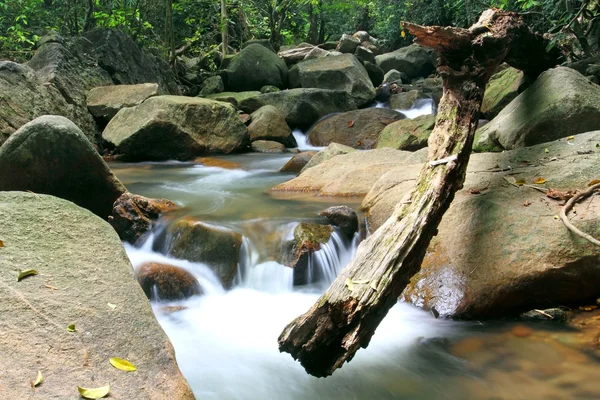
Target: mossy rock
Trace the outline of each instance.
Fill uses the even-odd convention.
[[[385,127],[380,133],[377,148],[384,148],[386,147],[400,150],[415,151],[427,146],[428,139],[435,125],[435,115],[423,115],[413,119],[404,119],[393,123]]]
[[[505,107],[524,90],[529,83],[523,72],[512,67],[508,67],[492,76],[487,84],[481,108],[481,111],[487,119],[493,119]]]
[[[266,85],[272,85],[282,89],[287,88],[288,74],[288,69],[284,61],[280,58],[270,49],[261,44],[253,43],[244,48],[238,54],[234,56],[227,68],[227,75],[228,77],[227,88],[234,91],[257,91]]]

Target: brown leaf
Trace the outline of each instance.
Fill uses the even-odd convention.
[[[4,241],[0,240],[0,248],[5,247]]]
[[[347,126],[348,128],[352,128],[353,127],[355,122],[354,120],[350,120],[349,122],[348,120]]]
[[[591,305],[587,306],[580,306],[579,309],[583,311],[592,311],[598,308],[598,306],[596,305]]]
[[[599,179],[595,179],[591,181],[590,181],[587,186],[590,187],[600,183],[600,180]],[[0,247],[2,247],[1,244]]]
[[[532,182],[535,184],[543,184],[547,182],[543,177],[539,177],[537,178]]]
[[[527,207],[531,205],[532,203],[528,200],[522,205],[525,207]]]
[[[480,194],[481,192],[482,191],[476,188],[471,188],[470,190],[469,188],[469,193],[474,195],[476,194]]]
[[[567,200],[571,198],[575,194],[571,191],[563,192],[557,190],[551,189],[550,189],[546,192],[546,196],[552,199],[557,200]]]

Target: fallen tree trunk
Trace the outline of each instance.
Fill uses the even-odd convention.
[[[359,347],[366,347],[380,322],[395,303],[413,275],[419,270],[427,248],[443,215],[450,205],[456,191],[462,188],[476,128],[485,86],[498,65],[504,61],[514,64],[534,76],[556,64],[556,55],[546,55],[544,41],[541,36],[531,33],[518,14],[487,9],[472,28],[424,27],[404,22],[404,28],[417,37],[416,42],[436,49],[439,53],[438,72],[443,79],[444,91],[440,104],[435,127],[429,139],[428,161],[424,166],[411,193],[399,203],[393,215],[369,238],[360,245],[354,259],[340,274],[327,291],[310,310],[290,323],[278,338],[280,351],[288,352],[303,365],[307,372],[318,377],[328,376],[352,358]],[[527,58],[527,54],[537,54],[538,58]]]

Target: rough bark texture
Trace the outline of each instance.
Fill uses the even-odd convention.
[[[328,290],[308,312],[291,322],[284,330],[279,338],[279,350],[288,352],[303,365],[307,372],[318,377],[328,376],[352,358],[360,347],[367,347],[375,330],[413,276],[419,269],[428,246],[444,213],[463,184],[485,86],[491,75],[502,61],[511,61],[511,55],[537,54],[537,46],[543,46],[543,41],[529,31],[517,14],[488,9],[470,29],[435,27],[426,27],[405,23],[403,27],[416,36],[415,42],[436,49],[439,53],[438,72],[443,79],[444,93],[440,103],[435,127],[429,139],[428,161],[424,166],[410,195],[399,203],[393,215],[368,239],[361,244],[354,259],[340,274]],[[515,56],[520,68],[536,72],[552,63],[546,58],[531,59],[537,64],[528,65],[525,59]],[[533,46],[533,49],[521,49],[514,46]]]

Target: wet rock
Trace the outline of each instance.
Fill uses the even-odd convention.
[[[65,117],[57,116],[41,116],[26,124],[13,134],[0,148],[0,191],[29,191],[48,194],[69,200],[105,219],[111,214],[113,202],[127,190],[114,175],[87,138],[77,126]]]
[[[353,100],[347,92],[341,90],[313,89],[292,89],[274,93],[265,94],[259,97],[259,101],[264,105],[271,105],[282,111],[289,126],[293,128],[298,127],[304,129],[309,127],[322,117],[332,113],[349,111],[357,108]]]
[[[307,193],[313,193],[320,196],[336,196],[359,197],[364,196],[381,176],[395,167],[404,166],[417,173],[421,168],[421,164],[413,165],[417,162],[424,162],[426,158],[426,151],[410,152],[388,149],[375,149],[377,150],[355,151],[345,154],[337,155],[315,166],[305,168],[299,176],[291,180],[278,185],[272,188],[270,192],[293,191]],[[313,160],[320,155],[319,154],[313,156]]]
[[[190,218],[183,218],[170,225],[158,240],[156,245],[160,251],[161,243],[164,251],[174,257],[194,262],[204,263],[212,269],[226,288],[230,288],[237,271],[239,253],[242,243],[242,236],[238,233],[226,228],[209,224]]]
[[[523,72],[512,67],[508,67],[492,76],[487,84],[481,108],[481,111],[487,119],[491,119],[498,115],[502,109],[506,107],[518,94],[525,90],[529,83]]]
[[[314,252],[320,250],[322,245],[328,242],[334,229],[329,225],[322,225],[314,223],[304,222],[300,222],[294,230],[294,239],[284,244],[284,250],[282,263],[289,267],[294,268],[294,286],[304,285],[315,282],[322,278],[316,274],[310,274],[308,270],[309,266],[309,259]]]
[[[600,126],[600,86],[593,84],[575,70],[563,66],[544,71],[530,87],[520,94],[491,121],[485,126],[477,130],[474,145],[474,151],[500,151],[506,149],[515,149],[520,147],[529,146],[596,129]]]
[[[376,96],[375,100],[381,102],[387,102],[389,99],[391,95],[391,88],[389,84],[385,83],[382,84],[376,88]]]
[[[150,231],[153,225],[163,213],[178,208],[172,201],[165,199],[152,199],[126,192],[117,199],[113,206],[112,215],[108,217],[109,222],[117,232],[122,240],[132,243],[136,242],[143,236]]]
[[[298,147],[291,130],[287,124],[283,113],[273,106],[268,105],[260,108],[251,115],[251,122],[248,128],[249,137],[251,142],[259,140],[273,141],[281,143],[285,147]]]
[[[380,132],[377,148],[384,148],[386,147],[400,150],[415,151],[427,146],[429,137],[435,125],[435,115],[423,115],[412,119],[404,119],[388,125]]]
[[[304,167],[313,157],[318,152],[314,151],[305,151],[295,155],[281,168],[280,172],[286,172],[299,173]]]
[[[417,100],[424,99],[429,99],[430,97],[426,95],[426,94],[419,90],[410,90],[412,91],[404,92],[400,93],[391,95],[390,100],[390,105],[392,109],[407,110],[413,107]]]
[[[375,97],[375,90],[366,70],[354,55],[350,54],[346,54],[338,56],[321,58],[303,61],[290,69],[290,87],[297,88],[318,88],[336,90],[342,90],[348,92],[358,107],[371,103]]]
[[[538,321],[536,320],[545,321],[565,322],[567,319],[567,312],[562,309],[558,308],[549,308],[551,309],[537,310],[532,310],[521,314],[519,318],[522,320],[533,321]]]
[[[212,95],[224,92],[224,84],[221,76],[216,75],[206,78],[202,83],[200,88],[199,97],[208,97]]]
[[[246,92],[222,92],[207,96],[208,99],[230,103],[236,108],[246,113],[252,113],[258,110],[263,105],[260,101],[261,92],[257,91],[248,91]]]
[[[365,70],[366,69],[370,79],[372,83],[375,87],[379,86],[383,82],[384,76],[384,74],[382,70],[376,65],[368,61],[364,63]]]
[[[150,97],[157,96],[159,92],[158,84],[154,83],[147,83],[135,85],[117,85],[96,87],[90,90],[87,95],[87,105],[88,109],[96,119],[99,119],[104,125],[117,114],[118,111],[125,107],[132,107],[138,105]]]
[[[111,396],[134,400],[161,399],[195,399],[192,392],[178,368],[172,345],[156,320],[147,298],[134,278],[131,264],[118,236],[110,225],[90,212],[68,201],[47,195],[21,192],[0,192],[0,236],[5,244],[0,261],[0,302],[3,306],[0,322],[0,354],[10,354],[10,361],[2,364],[2,397],[6,399],[24,399],[33,396],[28,377],[40,369],[45,377],[43,384],[36,388],[35,397],[65,399],[78,397],[76,386],[97,387],[111,382]],[[108,365],[108,358],[117,355],[129,359],[139,368],[135,373],[126,374]],[[17,282],[14,275],[18,269],[37,269],[40,274]],[[68,334],[65,327],[74,322],[77,332]],[[66,351],[49,351],[50,344],[54,349]],[[109,307],[109,303],[117,306],[114,310]]]
[[[103,133],[103,138],[116,146],[117,150],[131,159],[140,160],[166,160],[170,159],[189,160],[201,155],[232,152],[247,146],[248,142],[247,128],[240,120],[234,108],[228,104],[207,99],[177,96],[156,96],[135,107],[122,109],[109,123]]]
[[[148,299],[155,301],[165,300],[165,301],[186,299],[192,296],[202,294],[202,289],[198,281],[193,274],[180,267],[152,262],[147,262],[136,268],[136,279],[142,288]]]
[[[272,85],[282,89],[287,88],[288,74],[288,69],[285,62],[272,51],[262,45],[254,43],[246,47],[233,57],[227,69],[227,89],[238,92],[245,91],[257,91],[266,85]]]
[[[383,54],[376,57],[377,64],[385,73],[393,69],[406,73],[409,78],[426,77],[435,69],[431,59],[432,51],[416,44],[413,44],[390,53]]]
[[[256,140],[251,143],[251,147],[252,151],[256,152],[265,153],[282,153],[286,151],[286,149],[284,145],[278,142],[266,140]]]
[[[387,125],[405,118],[405,116],[397,111],[383,108],[368,108],[335,115],[323,120],[319,122],[312,128],[308,134],[309,141],[312,145],[319,146],[326,146],[333,142],[353,147],[359,149],[370,149],[375,147],[379,139],[379,134]]]
[[[326,147],[328,148],[321,150],[315,155],[311,159],[304,167],[301,172],[320,164],[338,155],[345,154],[356,151],[354,148],[340,144],[336,143],[332,143]]]
[[[343,34],[336,49],[338,51],[342,53],[348,53],[353,54],[358,46],[362,43],[356,38],[352,36],[347,34]]]
[[[319,213],[320,216],[323,216],[328,219],[331,224],[340,228],[340,229],[348,238],[352,238],[357,231],[359,226],[357,213],[348,206],[333,206]]]
[[[600,273],[596,267],[600,261],[597,247],[573,235],[553,216],[558,214],[561,204],[531,190],[522,190],[507,184],[506,179],[523,179],[529,183],[542,176],[553,189],[561,191],[583,188],[596,176],[599,156],[595,146],[600,139],[600,130],[575,136],[569,143],[561,140],[499,153],[473,154],[470,159],[464,189],[458,192],[440,224],[436,235],[428,248],[420,272],[415,275],[404,292],[404,299],[426,309],[434,307],[442,316],[460,318],[490,318],[535,308],[539,309],[586,300],[597,296]],[[381,175],[364,199],[361,207],[365,213],[370,231],[377,229],[392,213],[396,205],[412,188],[422,164],[398,166]],[[587,209],[577,208],[576,226],[595,237],[600,236],[600,205],[593,201]],[[507,168],[506,172],[485,172],[497,170]]]

